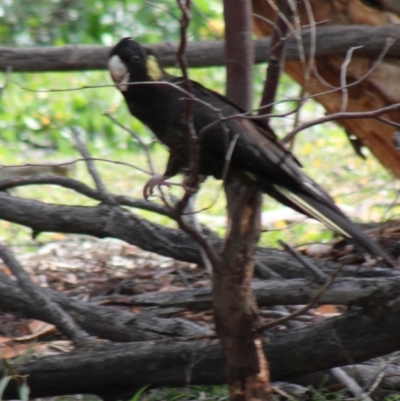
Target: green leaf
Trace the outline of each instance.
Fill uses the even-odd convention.
[[[29,398],[30,390],[28,386],[25,381],[19,386],[18,390],[19,396],[21,401],[29,401]]]
[[[4,399],[3,398],[3,394],[9,382],[12,378],[12,376],[4,376],[0,381],[0,400]]]
[[[144,386],[136,392],[134,396],[132,397],[130,401],[139,401],[139,400],[142,395],[147,389],[149,386],[150,385],[145,385],[147,386]]]

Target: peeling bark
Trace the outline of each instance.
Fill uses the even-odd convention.
[[[352,112],[362,112],[380,108],[400,102],[400,93],[398,83],[400,79],[400,61],[385,57],[374,70],[370,71],[378,57],[360,55],[356,49],[346,70],[346,85],[354,82],[367,74],[365,78],[358,84],[348,88],[348,99],[345,111]],[[298,9],[300,25],[315,27],[344,24],[349,28],[353,25],[360,24],[376,28],[398,24],[400,20],[399,16],[379,9],[369,7],[358,0],[349,0],[344,2],[340,0],[326,1],[308,0],[314,15],[315,23],[310,17],[304,4],[300,4]],[[323,105],[329,114],[335,113],[342,110],[343,100],[342,83],[340,77],[345,59],[344,55],[329,55],[320,57],[316,51],[315,65],[324,82],[313,72],[308,80],[304,71],[305,63],[300,61],[286,62],[285,71],[311,95],[316,95],[315,100]],[[367,119],[355,120],[350,119],[337,122],[346,130],[357,137],[363,145],[367,146],[384,167],[400,179],[400,153],[396,147],[394,140],[394,136],[398,128],[384,123],[376,119]],[[269,19],[274,19],[275,12],[267,1],[260,0],[253,0],[254,13]],[[260,36],[269,36],[274,28],[263,19],[255,17],[254,22],[255,31]],[[381,116],[395,123],[400,123],[400,115],[397,111]],[[337,91],[331,91],[333,87],[337,87]],[[398,32],[394,37],[398,40]],[[317,43],[321,40],[317,36]],[[381,52],[385,45],[381,45]],[[363,45],[359,43],[352,46]],[[332,92],[321,95],[328,91]]]

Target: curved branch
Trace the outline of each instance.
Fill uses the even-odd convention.
[[[0,181],[0,191],[2,191],[22,186],[43,184],[56,185],[73,190],[82,195],[95,200],[102,201],[104,197],[97,191],[77,180],[71,178],[54,176],[55,175],[42,175],[40,176],[33,176],[17,177]],[[114,195],[113,198],[119,205],[132,207],[157,213],[172,218],[170,209],[162,205],[143,200],[120,195]]]
[[[120,207],[101,204],[97,206],[88,207],[57,205],[13,197],[0,192],[0,219],[28,227],[38,233],[43,232],[58,232],[78,234],[85,234],[100,238],[108,237],[120,239],[148,251],[179,260],[202,265],[202,256],[196,243],[187,235],[180,230],[168,228],[145,220]],[[288,253],[274,249],[258,248],[257,257],[259,261],[286,278],[314,278],[308,269],[304,269],[303,265],[294,259],[288,263]],[[357,266],[344,266],[340,276],[359,277],[400,277],[400,270],[384,268],[375,268],[361,269]],[[313,263],[328,275],[338,268],[338,264],[314,259]],[[209,230],[203,230],[216,250],[220,249],[222,243],[220,239]]]
[[[192,263],[201,263],[201,257],[198,249],[187,235],[178,230],[167,228],[161,225],[149,222],[118,206],[101,204],[95,207],[83,206],[71,206],[48,204],[42,202],[12,197],[4,193],[0,193],[0,219],[29,227],[36,233],[45,232],[58,232],[90,235],[99,238],[110,237],[120,239],[148,251],[159,253],[165,256],[180,260],[185,260]],[[208,231],[213,243],[219,244],[219,240]]]
[[[322,124],[326,122],[342,120],[347,119],[361,119],[376,118],[382,115],[391,112],[400,110],[400,103],[396,103],[391,105],[377,109],[369,111],[355,112],[347,112],[343,111],[327,115],[302,124],[294,129],[284,137],[281,141],[283,143],[287,143],[294,138],[297,133],[313,126]]]

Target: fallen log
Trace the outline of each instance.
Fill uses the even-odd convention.
[[[132,312],[116,309],[109,306],[98,306],[96,302],[105,300],[93,298],[90,303],[70,298],[56,291],[43,289],[49,297],[73,317],[78,324],[89,333],[98,337],[118,342],[127,342],[157,340],[172,337],[195,337],[214,334],[208,329],[181,318],[162,318],[167,313],[174,313],[185,310],[194,310],[198,311],[212,309],[212,299],[210,286],[201,288],[164,293],[150,293],[132,296],[121,295],[106,297],[109,304],[121,304],[138,306],[142,309],[142,313],[136,314]],[[343,304],[354,305],[376,304],[381,302],[382,298],[395,299],[400,290],[400,279],[387,278],[371,279],[338,278],[322,296],[319,300],[319,304]],[[252,286],[259,307],[282,305],[291,305],[308,304],[320,289],[320,285],[310,280],[303,279],[281,280],[253,281]],[[41,312],[17,284],[5,275],[0,273],[0,309],[29,318],[47,321],[53,325],[53,321],[43,319]]]
[[[155,387],[194,385],[213,385],[225,383],[224,366],[221,349],[217,341],[170,341],[117,344],[105,345],[100,349],[91,350],[85,349],[62,355],[47,357],[12,365],[12,371],[0,368],[0,376],[16,374],[26,375],[32,398],[71,394],[96,394],[104,398],[121,397],[147,385]],[[285,380],[318,371],[351,363],[358,363],[396,351],[400,348],[400,304],[397,300],[390,308],[384,302],[375,307],[363,308],[325,321],[311,327],[269,334],[264,347],[268,359],[273,380]],[[16,381],[11,381],[3,396],[4,399],[14,399],[18,397]]]
[[[356,305],[362,303],[367,299],[370,301],[382,293],[394,298],[400,293],[400,279],[388,278],[379,278],[375,279],[365,278],[358,279],[350,278],[338,278],[334,282],[320,298],[317,304]],[[263,307],[281,305],[300,305],[309,303],[320,289],[321,285],[306,279],[279,280],[275,279],[266,281],[253,281],[252,287],[258,306]],[[111,302],[121,303],[143,307],[156,307],[162,313],[162,308],[178,308],[184,310],[206,310],[212,308],[211,288],[207,286],[201,288],[164,293],[149,293],[132,296],[118,296],[105,297]]]

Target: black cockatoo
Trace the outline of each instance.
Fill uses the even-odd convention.
[[[324,190],[302,171],[301,167],[293,155],[278,140],[270,128],[259,120],[249,119],[241,109],[223,96],[191,80],[191,118],[195,134],[200,137],[200,159],[199,174],[206,176],[211,175],[218,179],[222,179],[228,148],[231,153],[228,172],[226,178],[240,180],[247,184],[252,185],[286,205],[320,221],[340,235],[373,254],[384,259],[388,264],[393,264],[391,259],[381,247],[369,238],[353,223],[348,219]],[[112,79],[124,97],[131,114],[151,129],[158,139],[169,148],[170,154],[164,175],[151,178],[144,188],[146,198],[154,186],[162,184],[164,180],[188,169],[191,151],[187,133],[187,117],[185,113],[185,103],[188,97],[182,77],[172,76],[163,70],[152,51],[129,38],[124,38],[111,49],[108,65]]]

